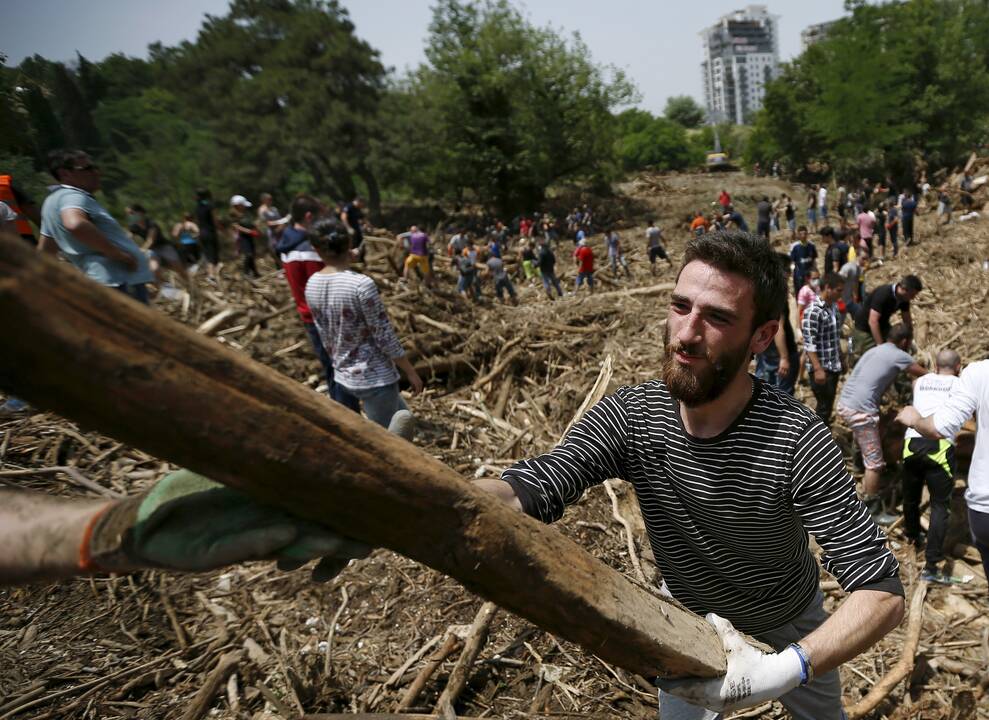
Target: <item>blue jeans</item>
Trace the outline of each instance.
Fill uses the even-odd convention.
[[[368,419],[387,429],[395,413],[401,410],[408,410],[407,406],[399,391],[399,386],[397,382],[390,385],[364,389],[345,389],[348,393],[363,403],[363,410]]]
[[[322,342],[314,323],[303,323],[318,358],[323,368],[329,395],[333,400],[356,412],[360,412],[360,406],[358,400],[346,389],[334,381],[334,373],[331,359]]]
[[[799,353],[792,353],[789,358],[790,364],[789,375],[779,375],[779,356],[762,353],[757,356],[755,375],[772,386],[788,394],[793,395],[799,368]]]
[[[514,299],[517,297],[514,287],[510,280],[507,276],[495,281],[495,288],[496,296],[501,301],[506,291],[510,297]]]
[[[472,290],[473,297],[477,301],[480,297],[480,285],[475,271],[459,275],[457,289],[458,293],[464,293]]]
[[[559,296],[562,297],[563,293],[559,280],[556,275],[544,270],[541,275],[542,283],[544,288],[548,295],[553,296],[550,290],[551,286],[555,288]]]
[[[578,272],[576,280],[576,288],[580,288],[585,280],[592,291],[594,287],[594,275],[593,271],[591,272]]]

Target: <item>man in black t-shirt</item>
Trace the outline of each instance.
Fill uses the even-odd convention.
[[[892,315],[899,310],[904,326],[912,330],[912,319],[910,311],[910,303],[923,288],[922,281],[915,275],[906,275],[898,282],[878,287],[863,304],[855,318],[855,325],[852,337],[852,355],[855,360],[869,349],[885,342],[890,329]]]

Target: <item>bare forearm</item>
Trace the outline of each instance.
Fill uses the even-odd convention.
[[[7,585],[64,578],[79,574],[79,548],[87,525],[97,510],[106,505],[107,501],[57,497],[28,491],[0,489],[0,565],[0,585]]]
[[[878,346],[884,343],[878,319],[870,318],[869,324],[871,335]]]
[[[58,254],[58,246],[54,239],[45,235],[41,235],[37,247],[38,252],[54,255]]]
[[[522,512],[522,505],[511,485],[503,480],[495,478],[480,478],[472,483],[477,487],[492,494],[513,509]]]
[[[802,640],[800,644],[809,655],[815,675],[819,677],[858,655],[877,642],[901,622],[904,614],[904,601],[902,597],[881,591],[858,590],[851,593],[846,600],[828,620]]]
[[[806,356],[810,363],[813,370],[816,371],[823,369],[818,356],[817,352],[813,351],[806,351]]]
[[[93,223],[88,220],[81,220],[72,226],[67,228],[77,240],[97,252],[111,258],[116,258],[125,253],[110,241]]]

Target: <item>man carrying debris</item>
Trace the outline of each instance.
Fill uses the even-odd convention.
[[[54,150],[48,156],[49,171],[59,183],[47,197],[42,206],[39,251],[62,254],[68,261],[97,283],[114,288],[147,305],[148,299],[146,284],[152,282],[153,278],[147,257],[105,208],[92,195],[101,188],[100,172],[86,152],[75,150]]]
[[[977,417],[976,441],[968,476],[968,488],[965,495],[968,506],[969,524],[973,541],[981,556],[984,570],[989,577],[989,358],[971,364],[962,371],[958,383],[953,385],[944,404],[931,414],[923,416],[920,407],[907,406],[897,415],[897,420],[926,438],[937,440],[953,438],[974,412]]]
[[[897,563],[857,496],[837,446],[826,426],[805,406],[747,374],[749,359],[772,343],[787,297],[787,278],[769,245],[743,233],[711,233],[689,240],[667,318],[662,379],[620,389],[590,409],[559,446],[543,456],[519,462],[497,479],[483,479],[476,482],[510,505],[548,523],[555,520],[591,486],[610,478],[623,478],[634,485],[653,551],[670,593],[692,611],[707,615],[722,639],[728,658],[727,675],[717,679],[660,681],[660,716],[665,720],[720,717],[717,713],[777,698],[799,719],[834,720],[842,717],[840,684],[836,668],[871,646],[899,623],[904,611]],[[837,577],[849,596],[833,616],[827,618],[818,584],[818,566],[809,548],[809,532],[824,549],[823,566]],[[749,633],[777,650],[769,654],[749,645],[739,631]]]
[[[840,328],[836,303],[843,291],[844,281],[837,273],[828,273],[822,281],[819,295],[802,315],[801,328],[807,370],[811,378],[811,388],[816,400],[816,411],[823,422],[829,426],[839,378],[845,367],[840,345]]]
[[[862,456],[865,469],[863,480],[863,499],[876,521],[881,524],[891,524],[896,518],[883,511],[883,501],[880,495],[883,489],[882,478],[885,462],[879,430],[881,398],[902,370],[915,378],[928,374],[927,369],[917,363],[908,352],[913,339],[912,331],[904,325],[897,325],[890,330],[887,341],[869,350],[860,358],[844,385],[838,401],[837,412],[851,430]]]
[[[869,349],[882,344],[889,334],[892,314],[899,312],[904,325],[912,331],[912,318],[910,310],[910,303],[924,287],[919,277],[911,274],[902,277],[898,282],[884,285],[876,288],[862,305],[856,315],[852,338],[853,355],[858,358]]]
[[[923,487],[927,487],[930,497],[930,520],[925,549],[925,566],[921,578],[930,582],[949,583],[950,579],[941,571],[940,566],[944,559],[943,546],[948,525],[955,470],[954,434],[938,439],[925,438],[912,428],[908,428],[905,437],[902,478],[904,531],[909,541],[919,549],[925,547],[925,539],[920,526],[920,504]],[[927,374],[916,381],[913,388],[913,405],[921,415],[930,415],[942,409],[959,380],[961,360],[957,352],[945,348],[936,356],[937,372]]]

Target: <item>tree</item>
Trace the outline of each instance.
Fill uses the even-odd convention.
[[[989,103],[989,7],[976,0],[914,0],[908,3],[869,4],[864,2],[848,3],[852,15],[833,26],[825,39],[811,46],[768,85],[763,109],[756,119],[750,159],[765,161],[781,156],[791,167],[824,162],[845,178],[890,172],[904,182],[913,180],[915,159],[920,156],[935,167],[957,164],[984,138]]]
[[[403,145],[411,162],[404,162],[410,185],[421,192],[454,200],[472,198],[507,215],[534,208],[545,196],[546,188],[554,182],[600,178],[613,172],[614,136],[612,109],[634,99],[635,91],[622,72],[593,64],[587,46],[576,35],[568,42],[549,29],[536,28],[505,0],[476,3],[442,0],[436,5],[426,45],[427,60],[401,88],[411,110],[422,114],[403,123],[408,139]]]
[[[168,89],[185,101],[197,116],[209,125],[230,162],[258,184],[257,189],[281,187],[301,170],[309,172],[319,192],[328,193],[338,200],[350,200],[358,191],[358,179],[367,189],[373,215],[379,202],[378,181],[368,161],[385,72],[374,49],[356,37],[347,13],[335,0],[234,0],[226,16],[208,16],[195,42],[186,42],[176,48],[153,47],[153,56]]]
[[[622,133],[617,142],[617,151],[624,170],[636,170],[650,168],[660,170],[678,170],[686,168],[696,159],[691,150],[684,127],[666,118],[657,118],[645,111],[638,109],[628,109],[617,116],[616,123]]]
[[[664,116],[669,120],[689,129],[697,128],[705,121],[706,111],[690,96],[684,95],[670,97],[667,101],[664,110]]]

